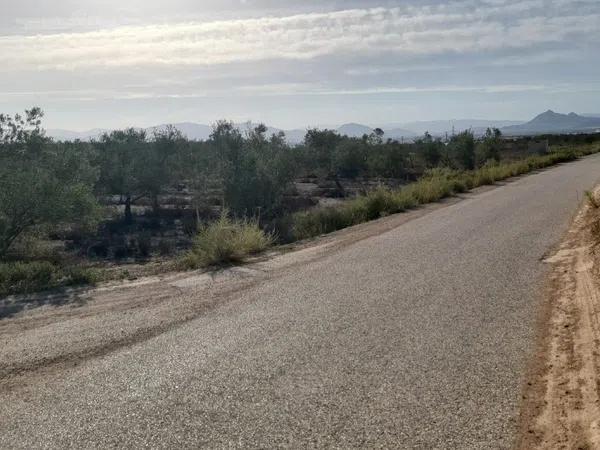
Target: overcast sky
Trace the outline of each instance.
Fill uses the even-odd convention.
[[[562,112],[600,113],[600,0],[329,1],[297,0],[0,0],[0,55],[3,66],[0,75],[0,112],[13,113],[38,104],[46,111],[46,127],[79,130],[97,127],[147,126],[160,123],[187,121],[211,123],[218,119],[265,121],[270,125],[288,128],[356,121],[374,126],[418,120],[461,118],[526,119],[549,108]]]

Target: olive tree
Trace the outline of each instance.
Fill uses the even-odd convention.
[[[458,169],[467,170],[474,170],[476,161],[475,156],[475,140],[472,131],[466,130],[452,137],[449,144],[453,158],[454,163]]]
[[[500,154],[502,146],[502,134],[500,130],[496,128],[487,128],[487,129],[478,147],[478,156],[482,164],[490,160],[499,161],[501,156]]]
[[[16,240],[32,228],[64,224],[90,222],[95,219],[98,205],[93,195],[92,188],[96,174],[89,162],[89,147],[65,143],[56,143],[46,137],[41,127],[42,112],[38,107],[26,111],[24,115],[0,115],[0,258],[4,257]]]
[[[143,159],[139,165],[138,172],[139,188],[142,193],[146,193],[152,202],[154,213],[157,214],[159,209],[158,195],[164,192],[165,188],[170,187],[180,180],[186,161],[182,161],[183,151],[189,144],[180,131],[172,125],[168,125],[163,129],[158,129],[153,132],[153,136],[146,149]]]
[[[131,206],[146,194],[138,194],[140,186],[140,167],[142,163],[147,144],[146,133],[132,128],[123,130],[117,130],[103,134],[95,145],[97,158],[96,163],[100,169],[100,175],[98,183],[98,191],[107,194],[113,194],[121,196],[121,202],[125,207],[125,221],[129,224],[132,220]]]
[[[100,168],[100,178],[98,184],[98,191],[106,194],[117,195],[121,196],[121,202],[125,207],[125,223],[131,223],[133,219],[132,212],[132,205],[143,198],[149,198],[152,202],[154,212],[157,213],[159,208],[158,196],[168,187],[175,183],[180,177],[182,163],[180,158],[183,148],[189,144],[178,129],[168,124],[164,129],[154,130],[152,137],[148,139],[147,132],[133,128],[118,130],[103,134],[95,144],[97,159],[96,163]]]
[[[271,216],[280,208],[284,193],[294,176],[293,156],[282,134],[266,137],[267,128],[262,124],[248,131],[245,138],[232,123],[221,121],[216,124],[208,142],[217,160],[216,171],[222,181],[223,193],[223,204],[234,213],[238,214],[255,215],[259,213]]]

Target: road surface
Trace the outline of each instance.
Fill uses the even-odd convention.
[[[544,273],[543,255],[559,242],[585,191],[600,177],[600,155],[539,172],[430,211],[387,232],[330,251],[323,256],[265,276],[243,288],[227,293],[228,300],[181,324],[163,332],[39,376],[21,374],[19,384],[0,388],[0,448],[68,448],[113,447],[192,448],[355,447],[491,449],[511,447],[516,435],[521,385],[532,347]],[[17,338],[1,342],[7,352],[18,347],[23,355],[35,350],[20,346]],[[170,301],[196,296],[180,282]],[[41,341],[51,342],[53,332],[41,326],[36,332]],[[66,320],[61,329],[74,326]]]

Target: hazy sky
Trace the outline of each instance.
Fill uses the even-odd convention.
[[[37,104],[46,111],[46,127],[80,130],[97,127],[118,127],[184,121],[211,123],[220,118],[261,121],[284,128],[355,121],[375,125],[421,120],[459,118],[526,119],[548,108],[563,112],[600,113],[600,0],[327,1],[292,0],[0,0],[0,55],[3,66],[0,75],[0,112],[16,112]]]

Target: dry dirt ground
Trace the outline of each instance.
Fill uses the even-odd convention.
[[[546,289],[546,309],[540,320],[539,346],[524,390],[519,448],[524,450],[537,449],[600,449],[600,250],[598,238],[592,231],[594,222],[600,221],[600,211],[586,202],[575,218],[571,227],[557,251],[544,260],[552,267]]]

